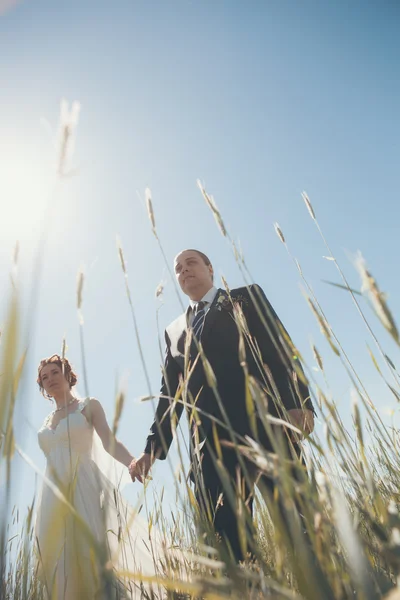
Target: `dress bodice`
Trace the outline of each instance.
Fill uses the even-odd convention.
[[[51,415],[48,416],[38,434],[38,442],[47,459],[52,462],[56,455],[63,453],[81,457],[90,456],[93,438],[93,428],[88,422],[82,411],[88,403],[89,399],[78,402],[77,408],[66,417],[61,419],[56,428],[50,428]]]

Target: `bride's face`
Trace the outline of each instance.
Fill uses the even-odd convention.
[[[41,379],[42,384],[45,391],[49,396],[57,395],[64,392],[68,392],[70,388],[69,384],[64,375],[62,371],[58,365],[54,363],[49,363],[43,367],[40,373]]]

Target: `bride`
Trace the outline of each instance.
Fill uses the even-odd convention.
[[[56,407],[48,416],[38,433],[39,444],[47,459],[41,498],[38,507],[35,531],[40,575],[48,598],[60,600],[87,600],[94,598],[139,598],[144,585],[122,576],[116,576],[116,572],[135,572],[154,576],[157,572],[157,556],[160,543],[154,539],[154,532],[149,533],[147,525],[122,501],[118,487],[130,479],[127,467],[135,460],[124,445],[115,438],[108,425],[102,405],[94,398],[79,399],[72,393],[78,378],[66,358],[54,355],[41,361],[39,365],[37,382],[43,396],[54,399]]]

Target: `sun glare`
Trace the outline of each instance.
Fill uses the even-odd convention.
[[[0,228],[1,240],[10,242],[34,240],[37,236],[38,227],[43,221],[46,202],[50,192],[51,172],[38,160],[26,160],[22,157],[16,161],[15,156],[10,156],[3,159],[0,169],[0,205],[1,213]]]

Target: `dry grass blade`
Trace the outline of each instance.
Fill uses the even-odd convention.
[[[380,321],[398,345],[400,345],[400,341],[399,332],[391,312],[388,307],[386,294],[383,293],[379,288],[375,279],[367,268],[365,261],[360,252],[356,260],[356,265],[360,275],[362,283],[362,291],[367,294],[371,302],[373,308]]]
[[[314,221],[316,218],[315,213],[313,209],[312,205],[306,192],[304,190],[301,195],[312,218]]]
[[[376,369],[381,376],[383,376],[382,372],[377,361],[375,356],[370,348],[368,344],[367,345],[368,351],[372,360],[373,363]]]
[[[14,410],[18,389],[22,376],[27,354],[27,349],[22,354],[21,358],[16,366],[13,378],[9,411],[8,421],[6,425],[4,445],[3,450],[3,454],[7,459],[8,463],[14,455],[15,449],[15,445],[13,421]]]
[[[303,277],[303,272],[300,264],[298,260],[296,259],[294,259],[294,261],[301,277]]]
[[[376,595],[374,592],[374,587],[371,581],[370,572],[367,561],[354,528],[348,508],[342,494],[335,490],[333,495],[335,510],[336,523],[340,537],[347,554],[349,567],[353,575],[354,580],[358,588],[362,593],[362,597],[366,600],[376,600]]]
[[[82,269],[78,272],[77,283],[77,307],[79,323],[79,337],[80,341],[81,357],[83,368],[83,375],[85,394],[86,397],[89,397],[89,389],[87,372],[86,363],[85,344],[84,339],[84,322],[82,310],[83,294],[84,274]],[[66,342],[63,338],[62,356],[65,357],[66,346]]]
[[[164,283],[162,282],[157,286],[155,294],[156,298],[161,298],[164,290]]]
[[[64,337],[62,341],[61,356],[63,359],[66,357],[67,347],[68,349],[67,343],[65,337]]]
[[[74,150],[75,132],[78,124],[80,109],[81,108],[79,103],[74,101],[70,109],[67,101],[64,98],[61,102],[60,112],[59,135],[58,166],[58,176],[65,176],[71,173],[69,166]]]
[[[398,331],[390,312],[386,304],[384,295],[382,295],[377,287],[375,282],[366,269],[362,259],[358,261],[362,279],[366,287],[370,292],[371,301],[375,311],[398,345],[400,345]],[[352,299],[357,311],[383,357],[386,356],[380,342],[374,333],[359,303],[356,298],[356,295],[350,286],[345,275],[340,266],[334,257],[331,249],[321,229],[310,204],[307,196],[304,198],[314,220],[318,231],[329,253],[329,257],[334,261],[335,266],[339,273],[345,285],[345,289],[349,291]],[[399,379],[391,367],[390,363],[386,361],[392,376],[398,386]],[[346,356],[340,344],[341,352]]]
[[[209,195],[200,181],[201,180],[197,180],[197,184],[207,204],[211,210],[213,214],[221,233],[225,238],[227,235],[227,231],[224,224],[220,211],[218,209],[213,197]]]
[[[18,263],[19,253],[20,249],[19,242],[17,241],[15,245],[13,257],[13,262],[15,267]]]
[[[125,392],[121,390],[120,390],[117,395],[115,403],[115,410],[112,429],[113,435],[115,436],[117,432],[119,426],[119,422],[121,417],[124,405],[125,399]]]
[[[397,371],[395,364],[393,362],[390,357],[386,354],[385,353],[385,358],[386,360],[393,370]]]
[[[201,349],[200,347],[200,352],[204,370],[208,386],[211,388],[216,388],[217,384],[217,380],[213,369],[210,363],[203,353],[202,354]]]
[[[82,303],[82,299],[84,280],[84,274],[82,269],[80,269],[77,276],[77,308],[79,312],[81,309]]]
[[[355,288],[350,288],[347,286],[333,282],[327,281],[328,280],[323,280],[323,282],[335,287],[342,289],[353,294],[359,295],[360,296],[362,295],[360,291],[353,289]]]
[[[131,292],[128,283],[128,273],[126,268],[126,264],[122,247],[121,242],[117,236],[117,247],[122,269],[124,274],[125,282],[125,288],[131,313],[135,334],[136,339],[139,351],[141,361],[147,384],[148,390],[148,395],[152,396],[150,380],[140,340],[139,330],[134,308],[133,303]]]
[[[281,242],[284,244],[286,243],[285,238],[281,229],[278,223],[275,223],[274,226],[276,233],[278,236]]]
[[[151,190],[147,187],[145,191],[146,204],[148,213],[149,219],[151,223],[153,233],[157,238],[156,229],[155,219],[154,212],[152,203],[152,199]]]
[[[321,331],[324,335],[328,341],[331,347],[335,354],[339,356],[340,354],[338,349],[334,343],[332,337],[329,325],[328,324],[325,319],[320,313],[316,307],[311,299],[307,296],[307,301],[312,311],[320,326]]]
[[[322,358],[315,345],[313,345],[312,348],[315,359],[320,370],[322,371],[324,370]]]
[[[118,236],[117,237],[116,241],[118,253],[120,260],[121,265],[124,275],[127,276],[127,272],[126,265],[125,261],[122,247],[121,242]]]
[[[14,394],[14,374],[16,370],[16,361],[18,342],[19,318],[18,300],[14,290],[11,295],[9,306],[7,313],[6,326],[3,333],[3,343],[1,347],[1,371],[2,375],[0,378],[0,438],[6,432],[13,417],[12,411]]]
[[[225,289],[229,296],[230,292],[230,288],[227,282],[227,281],[224,276],[221,275],[221,279]]]

